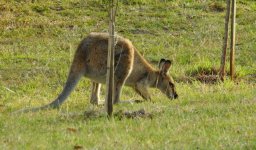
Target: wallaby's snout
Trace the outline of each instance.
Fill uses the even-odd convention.
[[[167,91],[166,95],[170,100],[175,100],[175,99],[178,99],[178,95],[176,91],[172,92],[169,93]],[[168,93],[168,94],[167,94]]]
[[[172,100],[177,99],[178,99],[178,95],[175,91],[173,94],[168,97],[168,98]]]

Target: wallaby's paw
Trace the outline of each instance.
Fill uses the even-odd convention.
[[[138,103],[142,103],[144,101],[140,100],[122,100],[124,101],[119,101],[119,103],[131,103],[129,104]]]
[[[134,103],[142,103],[144,101],[140,100],[134,100]]]
[[[104,105],[105,103],[105,101],[103,100],[99,100],[97,104],[98,105]]]

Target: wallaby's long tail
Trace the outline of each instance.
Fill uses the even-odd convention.
[[[58,108],[67,98],[74,89],[81,77],[81,74],[74,74],[70,73],[70,74],[64,88],[62,92],[54,101],[47,105],[51,108]]]
[[[80,79],[82,75],[81,73],[75,73],[71,71],[68,77],[67,81],[63,90],[59,96],[52,102],[49,104],[39,107],[30,108],[26,109],[22,109],[14,112],[15,114],[18,113],[34,112],[42,110],[49,109],[58,108],[67,98],[73,90],[77,84]]]

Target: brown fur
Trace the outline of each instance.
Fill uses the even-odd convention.
[[[151,87],[158,88],[170,99],[177,98],[178,96],[175,90],[175,87],[172,78],[167,75],[167,72],[171,65],[171,61],[162,59],[159,64],[159,69],[154,69],[141,55],[134,47],[130,40],[129,40],[119,36],[116,37],[115,56],[115,79],[114,81],[116,89],[115,92],[115,98],[113,103],[118,103],[120,100],[120,96],[122,88],[124,84],[128,86],[133,87],[135,91],[139,94],[145,99],[150,99],[150,95],[147,88]],[[99,95],[100,91],[101,83],[105,83],[106,79],[107,66],[108,44],[108,34],[104,33],[91,33],[80,43],[75,54],[73,62],[71,66],[69,75],[65,86],[62,92],[58,97],[58,98],[51,103],[45,106],[31,109],[22,112],[31,111],[35,111],[48,108],[55,108],[60,106],[65,100],[69,95],[81,77],[82,76],[89,78],[92,82],[92,91],[90,103],[95,104],[100,104]]]

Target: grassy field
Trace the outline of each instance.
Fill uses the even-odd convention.
[[[0,149],[256,149],[256,4],[254,0],[237,0],[237,33],[236,56],[236,81],[232,82],[227,78],[226,83],[216,82],[212,84],[204,83],[197,80],[200,75],[219,67],[224,29],[225,1],[215,0],[120,0],[118,7],[116,29],[117,33],[129,38],[144,57],[155,65],[162,57],[174,60],[174,64],[170,72],[176,81],[179,99],[174,101],[169,100],[157,90],[151,89],[153,101],[136,104],[121,104],[114,106],[114,117],[109,120],[103,112],[105,107],[94,107],[89,104],[90,88],[90,80],[82,79],[76,89],[60,109],[19,115],[10,114],[11,112],[26,107],[35,107],[51,102],[61,91],[67,77],[68,70],[78,43],[90,32],[106,32],[108,27],[107,10],[107,0],[65,0],[59,1],[37,0],[33,3],[29,0],[0,1]],[[133,111],[143,109],[151,115],[133,118],[124,117],[121,112],[126,111]],[[130,89],[126,87],[122,94],[122,99],[142,99]],[[101,97],[104,98],[104,90]],[[92,115],[87,116],[90,111]]]

